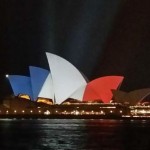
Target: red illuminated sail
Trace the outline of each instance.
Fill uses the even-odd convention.
[[[83,98],[83,101],[94,100],[99,99],[103,101],[105,103],[109,103],[112,98],[112,94],[111,90],[113,89],[117,89],[122,82],[124,77],[120,76],[108,76],[104,77],[101,77],[94,80],[88,83],[85,90]]]

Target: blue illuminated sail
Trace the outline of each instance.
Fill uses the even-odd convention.
[[[37,67],[31,66],[29,67],[30,73],[31,82],[33,94],[33,99],[36,100],[40,92],[47,77],[49,73],[49,71],[45,69]]]
[[[25,94],[29,95],[31,99],[33,98],[33,94],[32,90],[30,77],[18,75],[9,75],[8,78],[12,88],[14,95],[16,96],[20,94]]]

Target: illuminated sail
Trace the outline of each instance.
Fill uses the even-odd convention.
[[[77,89],[70,97],[71,98],[82,101],[83,99],[83,97],[86,87],[87,84],[86,84],[82,86]]]
[[[17,96],[20,94],[24,94],[29,95],[31,99],[33,99],[33,95],[32,90],[30,77],[18,75],[9,75],[8,78],[10,83],[13,90],[14,95]]]
[[[117,89],[120,85],[122,82],[124,77],[120,76],[104,76],[106,77],[101,77],[94,80],[88,83],[86,87],[83,99],[83,101],[90,100],[95,100],[99,99],[103,101],[105,103],[109,103],[112,98],[113,94],[112,96],[112,91],[110,90],[115,89]]]
[[[51,74],[50,72],[46,79],[39,94],[38,97],[41,97],[50,99],[54,100],[54,91],[52,79]]]
[[[69,62],[63,58],[56,55],[50,53],[46,53],[49,65],[51,71],[53,84],[54,88],[55,96],[56,103],[60,104],[61,103],[65,100],[69,98],[77,89],[86,84],[86,82],[85,80],[79,71]]]
[[[34,100],[36,100],[40,92],[47,77],[49,73],[49,71],[42,68],[31,66],[29,68],[30,72],[31,82],[32,87],[33,95]]]

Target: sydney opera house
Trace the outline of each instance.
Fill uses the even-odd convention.
[[[40,115],[51,116],[55,115],[60,116],[94,116],[92,117],[99,116],[110,116],[117,115],[115,116],[130,115],[136,115],[141,112],[141,114],[150,114],[149,104],[145,99],[150,93],[150,89],[145,89],[137,90],[127,93],[128,92],[118,91],[124,79],[124,76],[106,76],[98,78],[89,82],[78,69],[69,62],[63,58],[54,54],[46,53],[47,58],[49,66],[49,70],[33,66],[29,66],[29,76],[17,75],[6,75],[9,81],[14,95],[4,99],[2,107],[0,105],[0,114],[3,115]]]

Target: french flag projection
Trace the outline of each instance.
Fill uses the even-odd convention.
[[[32,89],[33,93],[33,99],[36,100],[39,94],[46,79],[49,73],[49,71],[45,69],[33,66],[30,66],[29,68],[30,72],[30,76]]]
[[[105,103],[109,103],[112,98],[113,95],[111,90],[114,89],[118,89],[118,86],[119,88],[121,84],[124,78],[125,77],[119,76],[104,76],[106,77],[101,77],[92,81],[88,83],[86,87],[84,92],[83,101],[94,100],[101,100]]]
[[[25,94],[29,96],[30,96],[31,99],[33,99],[33,93],[31,83],[30,77],[18,75],[10,75],[9,74],[8,79],[10,83],[15,96],[18,96],[20,94]]]
[[[30,77],[23,78],[21,81],[26,83],[24,87],[21,86],[23,86],[20,81],[20,76],[17,76],[13,75],[16,77],[10,76],[9,79],[10,83],[13,88],[13,91],[15,95],[19,93],[24,94],[29,94],[29,95],[34,102],[39,97],[51,99],[57,104],[61,104],[64,101],[70,98],[76,99],[82,101],[88,101],[101,100],[105,103],[109,103],[112,98],[112,91],[110,90],[117,90],[120,86],[124,78],[125,77],[119,76],[111,76],[101,77],[87,83],[86,79],[85,78],[77,68],[72,64],[63,58],[54,54],[49,53],[47,52],[46,54],[49,66],[49,70],[46,70],[38,67],[30,66],[29,69],[30,73]],[[24,88],[24,90],[21,89]]]
[[[48,53],[46,53],[47,59],[48,59],[49,67],[51,72],[53,84],[55,99],[56,103],[60,104],[61,103],[65,100],[69,98],[70,98],[71,95],[83,85],[86,85],[87,83],[83,76],[82,75],[76,67],[74,66],[69,62],[63,58],[54,54]],[[82,100],[82,95],[84,94],[80,93],[80,95],[78,92],[78,95],[74,95],[74,97],[72,98]]]

